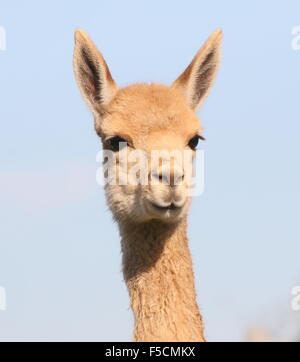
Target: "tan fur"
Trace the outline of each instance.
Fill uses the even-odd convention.
[[[194,282],[191,259],[186,232],[186,219],[175,225],[151,221],[145,224],[121,225],[124,274],[131,298],[131,304],[135,317],[135,323],[134,340],[139,341],[151,342],[160,341],[188,341],[192,342],[199,341],[204,341],[203,329],[201,317],[196,303]]]
[[[123,270],[131,300],[131,305],[135,318],[134,341],[204,341],[202,320],[197,306],[191,257],[188,246],[186,218],[191,199],[187,191],[188,187],[182,166],[174,161],[167,164],[168,171],[175,180],[175,175],[183,178],[180,185],[153,184],[137,185],[131,182],[125,185],[106,185],[106,197],[115,219],[118,223],[122,240]],[[221,31],[216,31],[208,40],[189,66],[171,87],[158,84],[135,84],[119,90],[111,75],[104,59],[85,32],[78,30],[75,36],[74,68],[77,81],[82,93],[94,115],[96,131],[102,139],[103,147],[107,149],[109,140],[113,136],[120,136],[128,142],[128,158],[135,149],[143,150],[151,162],[151,151],[156,150],[183,151],[189,148],[189,140],[203,131],[198,118],[194,112],[203,101],[212,85],[219,64],[221,35]],[[122,167],[120,160],[122,150],[116,153],[118,175],[126,173]],[[149,175],[164,175],[160,165],[150,168]],[[171,202],[176,208],[168,209]]]

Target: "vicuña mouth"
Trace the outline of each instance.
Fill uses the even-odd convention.
[[[172,210],[170,211],[177,210],[181,209],[181,207],[177,207],[174,203],[169,204],[171,205],[164,206],[160,206],[156,204],[152,203],[150,204],[156,209],[161,211],[165,211]]]

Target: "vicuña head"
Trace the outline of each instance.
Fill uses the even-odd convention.
[[[203,340],[201,320],[195,300],[193,278],[188,276],[191,272],[189,254],[185,241],[186,216],[190,201],[190,174],[183,161],[184,157],[173,157],[188,152],[192,154],[188,162],[192,164],[198,141],[204,137],[200,120],[195,113],[206,97],[214,81],[220,60],[220,49],[222,33],[219,29],[213,33],[183,73],[169,86],[158,84],[136,84],[119,89],[115,82],[102,55],[85,32],[79,29],[75,35],[74,69],[78,85],[94,116],[96,133],[101,137],[104,150],[111,150],[115,156],[115,161],[111,166],[118,182],[106,184],[106,192],[108,203],[121,229],[124,270],[124,274],[129,290],[136,321],[135,340]],[[130,170],[136,166],[135,154],[137,150],[141,151],[147,161],[147,167],[140,167],[138,173],[145,182],[135,182],[130,176]],[[188,288],[188,292],[180,289],[180,283],[175,285],[167,278],[171,272],[174,279],[183,277],[183,289]],[[170,288],[179,289],[170,296],[165,289],[167,281]],[[168,303],[173,303],[167,312],[173,314],[169,317],[165,315]],[[159,154],[158,161],[153,162],[155,152]],[[148,286],[143,289],[141,280],[147,282]],[[161,282],[162,286],[153,284],[156,277],[155,283]],[[152,289],[152,297],[146,293]],[[174,269],[174,262],[180,263]],[[164,268],[158,270],[161,262]],[[160,319],[160,324],[155,322],[156,318]],[[125,177],[127,182],[119,182]],[[182,254],[176,256],[176,251]]]

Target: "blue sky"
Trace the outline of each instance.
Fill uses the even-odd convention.
[[[92,117],[81,97],[74,80],[72,68],[73,33],[76,28],[83,28],[89,33],[105,56],[115,79],[121,87],[137,81],[170,83],[178,76],[213,30],[221,27],[224,32],[223,58],[221,68],[214,88],[200,112],[205,129],[206,189],[204,195],[193,200],[189,230],[199,302],[205,319],[207,339],[212,340],[243,340],[248,328],[267,314],[290,313],[291,288],[300,283],[300,237],[299,226],[300,182],[299,159],[300,110],[299,106],[300,52],[292,49],[292,28],[300,25],[300,1],[273,2],[233,1],[105,1],[53,1],[47,5],[37,1],[13,1],[0,1],[0,24],[6,31],[7,51],[0,51],[0,166],[0,286],[5,287],[7,295],[7,312],[0,311],[0,339],[131,340],[132,320],[126,289],[122,281],[118,231],[105,204],[103,192],[95,183],[96,156],[101,144],[94,132]]]

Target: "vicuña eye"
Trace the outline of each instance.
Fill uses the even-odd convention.
[[[195,136],[192,138],[190,140],[188,144],[189,147],[193,150],[195,150],[198,145],[199,141],[200,138],[202,138],[198,135],[196,136]]]
[[[123,148],[127,146],[128,144],[126,140],[119,136],[115,136],[111,138],[107,141],[108,146],[111,150],[115,152],[119,151]]]

